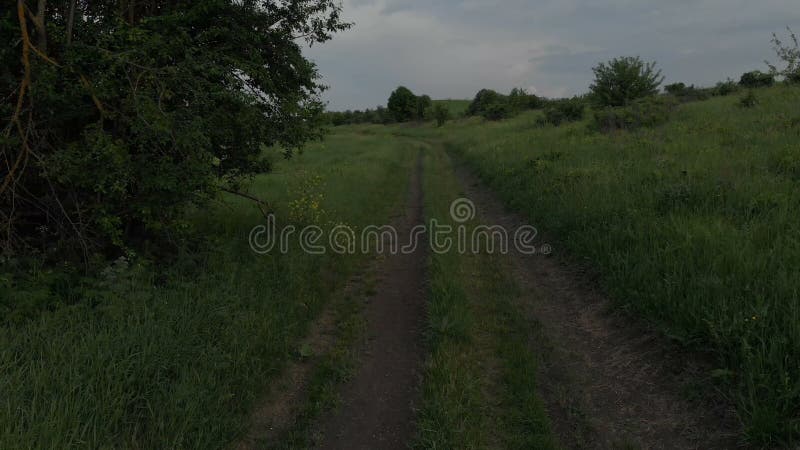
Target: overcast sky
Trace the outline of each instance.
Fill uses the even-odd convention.
[[[781,32],[787,25],[800,32],[800,2],[796,0],[343,0],[344,17],[355,24],[352,29],[336,35],[332,41],[309,49],[308,54],[318,65],[325,83],[331,87],[324,96],[332,110],[357,109],[385,105],[390,92],[399,85],[405,85],[417,94],[427,94],[436,99],[453,98],[472,98],[480,88],[491,88],[504,93],[517,86],[547,97],[566,96],[585,92],[591,81],[591,69],[596,63],[616,56],[631,55],[657,61],[667,80],[709,85],[728,77],[737,78],[746,70],[765,69],[764,59],[774,60],[770,42],[771,32]]]

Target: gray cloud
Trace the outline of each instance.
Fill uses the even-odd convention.
[[[384,104],[391,90],[402,83],[418,93],[426,93],[435,98],[470,98],[480,89],[485,87],[504,91],[523,86],[545,96],[562,96],[585,92],[591,80],[591,67],[600,61],[619,55],[638,55],[658,62],[668,80],[705,85],[730,77],[736,77],[746,70],[764,68],[763,60],[773,58],[769,40],[772,32],[779,32],[788,26],[800,29],[800,10],[794,0],[670,0],[440,0],[344,0],[345,18],[356,23],[354,28],[335,37],[333,41],[309,49],[309,56],[316,61],[325,81],[332,88],[324,94],[333,109],[364,108]]]

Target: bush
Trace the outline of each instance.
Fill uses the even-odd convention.
[[[499,103],[505,103],[506,101],[505,97],[493,90],[487,89],[483,89],[478,92],[473,100],[470,104],[466,112],[468,116],[484,115],[491,105]]]
[[[486,119],[495,121],[504,119],[510,117],[512,112],[510,107],[507,102],[496,102],[487,106],[481,115]]]
[[[417,97],[416,114],[416,119],[420,121],[424,120],[430,117],[431,113],[431,109],[433,105],[431,97],[427,95],[424,95]]]
[[[433,114],[438,126],[439,127],[443,126],[450,117],[450,112],[446,106],[440,103],[436,103],[433,108]]]
[[[681,82],[670,84],[665,86],[665,91],[668,93],[677,97],[683,95],[687,90],[687,86]]]
[[[733,80],[729,79],[724,82],[718,82],[714,88],[713,87],[712,94],[715,96],[726,96],[737,92],[740,90],[740,86]]]
[[[544,111],[544,116],[545,122],[553,125],[558,126],[566,122],[580,121],[584,118],[585,102],[578,98],[567,99],[551,101]]]
[[[597,106],[604,107],[611,107],[624,106],[633,100],[657,94],[659,85],[664,81],[660,70],[655,69],[656,63],[645,63],[638,57],[623,57],[614,59],[606,63],[602,63],[592,69],[595,75],[595,81],[590,87],[593,98]]]
[[[772,86],[774,83],[774,77],[772,74],[764,73],[760,71],[752,71],[750,72],[744,73],[741,77],[739,84],[744,87],[749,88],[755,88]]]
[[[666,123],[677,104],[676,97],[666,96],[658,97],[650,97],[638,100],[625,107],[612,107],[594,111],[594,126],[601,131],[606,132],[617,130],[631,130],[643,127],[650,127]]]
[[[693,85],[687,86],[683,83],[676,83],[665,86],[665,91],[676,98],[680,101],[685,103],[687,102],[707,100],[713,95],[713,89],[707,89],[697,88]]]
[[[510,93],[507,99],[510,107],[514,112],[518,112],[526,110],[541,109],[545,104],[544,99],[532,94],[528,94],[525,90],[518,88],[514,88]]]
[[[751,108],[757,105],[758,101],[753,90],[749,90],[747,94],[740,99],[739,106],[746,108]]]

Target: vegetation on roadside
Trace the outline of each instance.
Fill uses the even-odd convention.
[[[248,200],[233,197],[224,205],[215,205],[191,216],[196,228],[214,239],[205,251],[176,255],[172,266],[114,264],[91,289],[60,282],[41,282],[57,276],[56,269],[45,268],[31,275],[27,283],[40,289],[34,293],[16,290],[3,283],[0,298],[0,369],[0,448],[68,448],[74,446],[129,448],[220,448],[235,440],[248,425],[250,409],[289,358],[297,354],[297,344],[311,321],[364,258],[358,255],[309,255],[299,250],[296,240],[285,254],[277,250],[266,255],[256,255],[247,243],[250,230],[264,219]],[[406,194],[411,158],[406,158],[401,144],[364,129],[332,136],[289,161],[280,161],[271,175],[257,177],[246,192],[272,199],[279,227],[286,224],[293,210],[324,228],[341,222],[357,229],[369,224],[385,222]],[[18,275],[3,272],[0,277],[4,282]],[[297,202],[310,194],[315,200]],[[321,184],[307,182],[321,177]],[[321,208],[325,214],[310,213]]]
[[[473,122],[451,123],[440,136],[434,129],[404,131],[430,139],[442,139],[476,171],[513,208],[527,215],[531,223],[557,236],[571,255],[601,271],[603,285],[620,308],[647,318],[665,334],[691,348],[715,353],[717,368],[708,375],[728,392],[737,405],[750,442],[770,446],[795,442],[800,436],[796,406],[800,401],[800,302],[795,262],[800,262],[796,216],[800,203],[796,184],[800,177],[800,153],[796,152],[800,121],[796,108],[800,95],[797,86],[784,85],[758,90],[758,102],[753,108],[738,108],[739,97],[724,97],[681,105],[666,124],[610,135],[596,134],[587,120],[550,129],[531,125],[539,113],[533,112],[496,124],[478,126]]]

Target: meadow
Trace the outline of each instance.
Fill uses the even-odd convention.
[[[790,86],[756,89],[757,106],[743,109],[739,94],[681,105],[665,125],[633,131],[598,132],[587,119],[555,127],[541,122],[542,111],[528,111],[501,122],[463,117],[438,127],[431,123],[344,126],[285,161],[277,150],[270,150],[275,172],[254,178],[247,192],[270,201],[280,224],[360,227],[388,222],[404,201],[418,149],[423,148],[424,218],[447,222],[450,202],[463,194],[452,164],[462,162],[511,209],[548,235],[564,263],[589,268],[617,309],[645,323],[683,349],[708,356],[714,367],[698,381],[701,388],[723,394],[735,404],[749,443],[766,446],[790,445],[800,434],[800,305],[798,301],[800,246],[797,212],[800,205],[800,114],[796,109],[800,91]],[[115,261],[96,278],[76,282],[67,268],[43,268],[26,276],[10,272],[2,276],[4,322],[0,327],[0,448],[36,447],[217,448],[228,446],[245,434],[251,411],[289,361],[303,356],[298,346],[314,319],[339,294],[348,277],[359,273],[370,255],[307,255],[295,246],[287,253],[254,254],[247,243],[250,230],[265,219],[247,199],[232,196],[190,215],[195,232],[209,239],[198,250],[182,252],[157,265],[132,257]],[[416,448],[557,448],[549,417],[537,395],[539,355],[528,346],[538,331],[519,311],[520,290],[502,256],[459,254],[429,256],[424,368],[413,443]],[[328,397],[345,376],[333,369],[319,371],[312,387]],[[310,417],[286,434],[285,448],[309,446]],[[312,391],[310,408],[319,416],[337,402]],[[455,117],[466,109],[467,101],[444,101]]]
[[[750,441],[770,446],[800,437],[800,309],[798,264],[800,260],[800,227],[797,220],[800,207],[800,113],[797,108],[800,92],[796,87],[780,86],[756,91],[757,107],[743,108],[737,95],[681,105],[668,124],[653,128],[603,134],[593,130],[588,120],[555,127],[539,123],[539,112],[529,112],[505,121],[487,122],[474,118],[449,123],[442,128],[402,129],[399,133],[442,143],[453,156],[466,162],[511,208],[524,214],[532,224],[557,239],[569,260],[599,271],[601,285],[621,310],[644,319],[663,334],[686,348],[712,355],[715,367],[708,375],[708,389],[719,389],[735,401]]]
[[[287,254],[258,255],[248,247],[249,230],[265,221],[256,207],[247,200],[232,197],[192,215],[197,232],[212,238],[204,250],[181,254],[159,265],[142,265],[135,259],[113,263],[100,279],[70,286],[63,268],[46,268],[22,280],[3,275],[5,308],[0,333],[0,448],[222,448],[238,438],[249,425],[248,417],[256,400],[269,390],[270,382],[290,359],[298,357],[297,343],[319,312],[348,277],[362,265],[364,255],[307,255],[294,246]],[[344,132],[308,147],[306,151],[285,162],[276,150],[274,173],[254,179],[249,192],[270,201],[280,224],[347,224],[357,229],[367,224],[383,223],[405,197],[411,163],[398,142],[364,134]]]

